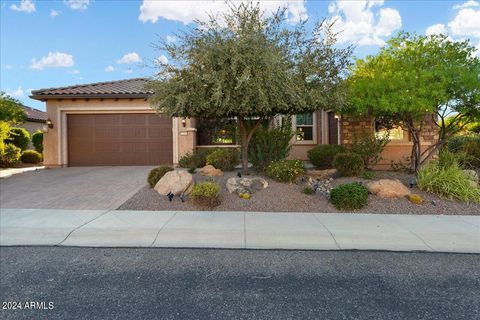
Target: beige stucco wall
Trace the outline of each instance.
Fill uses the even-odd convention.
[[[46,101],[48,118],[52,120],[53,124],[53,128],[49,128],[44,135],[44,164],[48,167],[57,167],[68,166],[67,146],[66,131],[67,131],[66,118],[66,114],[79,113],[153,113],[154,111],[145,99],[52,99]],[[180,118],[172,118],[173,138],[173,155],[172,163],[178,164],[178,156],[193,150],[195,146],[196,137],[196,133],[195,129],[190,128],[190,120],[186,119],[186,125],[184,128]]]

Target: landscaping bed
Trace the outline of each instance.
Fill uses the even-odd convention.
[[[216,211],[241,211],[264,212],[322,212],[329,213],[342,212],[334,207],[327,198],[319,193],[312,195],[302,193],[306,183],[300,182],[296,184],[280,183],[256,173],[252,169],[251,176],[260,176],[268,180],[268,187],[253,194],[250,199],[242,199],[236,193],[230,194],[225,187],[227,179],[236,176],[237,172],[225,172],[224,176],[218,177],[204,177],[195,172],[194,179],[196,183],[213,179],[220,184],[220,205],[212,209],[203,209],[195,206],[188,195],[183,203],[179,197],[175,197],[171,203],[166,196],[161,196],[153,189],[146,186],[119,207],[120,210],[166,210],[199,211],[207,210]],[[411,192],[420,195],[424,198],[424,203],[419,205],[412,203],[405,198],[395,199],[384,199],[371,194],[368,198],[368,205],[361,209],[347,211],[362,213],[405,214],[429,214],[452,215],[480,215],[480,204],[469,204],[458,201],[452,201],[440,198],[432,194],[420,191],[415,186]],[[413,176],[405,173],[388,171],[380,171],[375,173],[375,179],[385,178],[400,179],[406,186]],[[335,186],[345,183],[357,181],[366,183],[372,180],[353,177],[346,178],[335,178],[331,183]]]

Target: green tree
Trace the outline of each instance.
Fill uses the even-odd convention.
[[[376,56],[369,56],[364,59],[358,60],[349,79],[350,102],[343,112],[353,114],[366,114],[396,122],[410,132],[413,144],[411,156],[413,170],[418,171],[419,167],[434,154],[436,150],[445,144],[450,136],[459,128],[458,123],[466,125],[479,119],[480,85],[479,79],[480,69],[480,59],[474,56],[475,48],[467,41],[451,41],[445,35],[425,36],[405,33],[401,33],[388,41]],[[439,139],[431,146],[422,150],[420,138],[422,130],[428,117],[432,117],[439,130]],[[445,121],[446,117],[453,114],[454,118],[450,122]]]
[[[21,106],[21,103],[17,100],[11,97],[4,92],[0,92],[0,121],[3,121],[11,123],[17,123],[17,124],[25,122],[26,118],[27,118],[26,114]]]
[[[285,10],[280,10],[270,18],[265,18],[258,6],[251,3],[235,5],[231,2],[231,11],[219,17],[211,16],[209,22],[196,21],[197,26],[178,36],[179,40],[175,43],[161,42],[157,48],[169,54],[169,63],[159,63],[158,77],[148,86],[154,93],[150,100],[153,107],[172,116],[218,119],[223,118],[236,118],[240,131],[243,170],[246,174],[248,166],[248,146],[253,134],[262,122],[278,114],[290,115],[343,104],[346,100],[343,80],[346,68],[350,64],[351,47],[340,49],[334,46],[336,42],[335,35],[331,31],[331,26],[324,21],[316,24],[312,32],[306,32],[305,21],[293,26],[286,26]]]

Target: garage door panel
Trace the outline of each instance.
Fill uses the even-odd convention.
[[[119,165],[148,165],[171,164],[173,159],[172,140],[172,119],[165,116],[161,117],[152,114],[73,114],[67,116],[68,136],[68,148],[69,166]]]

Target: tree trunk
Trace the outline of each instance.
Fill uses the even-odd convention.
[[[241,152],[242,172],[244,175],[248,174],[248,149],[249,143],[253,135],[253,134],[260,125],[260,119],[256,122],[254,126],[249,130],[247,125],[247,121],[242,117],[238,117],[239,126],[240,130],[241,144]]]
[[[415,128],[414,120],[410,119],[406,121],[406,124],[411,135],[413,144],[412,148],[411,157],[411,168],[417,175],[420,165],[421,151],[420,134],[421,128],[420,130],[416,128]]]

